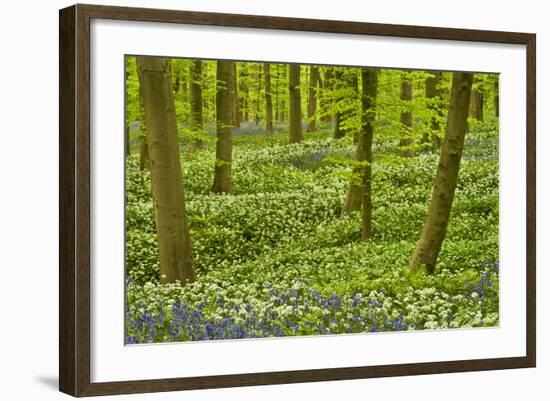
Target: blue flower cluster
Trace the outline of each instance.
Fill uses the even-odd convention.
[[[487,302],[492,300],[488,298],[488,292],[494,285],[495,276],[499,274],[499,261],[497,260],[488,259],[488,261],[482,263],[482,268],[483,272],[478,282],[476,283],[470,283],[467,279],[464,283],[467,290],[466,295],[471,298],[475,298],[479,300],[481,311],[484,313]]]
[[[324,296],[316,290],[303,288],[281,291],[271,288],[271,283],[263,283],[268,292],[266,300],[259,305],[255,303],[239,303],[217,298],[215,304],[216,311],[212,312],[212,308],[201,303],[194,305],[178,302],[171,305],[168,315],[162,305],[155,313],[145,309],[138,313],[126,310],[127,344],[159,342],[212,340],[275,337],[303,335],[332,334],[408,330],[409,326],[401,314],[395,318],[390,317],[380,301],[363,298],[359,293],[352,296],[332,294],[328,296]],[[138,304],[134,310],[140,310],[142,306]]]
[[[487,289],[493,286],[494,283],[492,279],[492,276],[499,273],[499,261],[490,259],[486,262],[483,262],[482,267],[483,272],[478,282],[479,283],[470,283],[467,279],[464,284],[468,291],[468,294],[471,298],[475,292],[481,299],[485,297]]]
[[[352,295],[324,294],[297,280],[292,288],[282,290],[268,282],[261,283],[260,292],[265,295],[260,298],[248,298],[241,300],[230,297],[215,296],[210,304],[180,300],[170,302],[160,301],[148,306],[139,301],[126,309],[126,344],[159,342],[192,341],[272,337],[398,331],[450,327],[453,319],[461,319],[456,308],[448,309],[444,318],[437,324],[422,317],[415,319],[411,313],[411,303],[394,302],[381,292],[372,291],[368,296],[357,293]],[[475,302],[484,317],[486,305],[494,301],[491,293],[498,279],[499,262],[490,259],[483,263],[481,276],[476,283],[464,282],[466,293],[465,302]],[[434,290],[424,289],[416,292],[423,301],[437,306]],[[129,278],[126,282],[127,290],[137,285]]]

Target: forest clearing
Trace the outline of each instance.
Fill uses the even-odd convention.
[[[176,59],[126,56],[126,344],[420,330],[499,326],[499,106],[498,75],[333,66]]]

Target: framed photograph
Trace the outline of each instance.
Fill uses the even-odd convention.
[[[60,11],[60,391],[75,396],[88,396],[534,367],[536,362],[535,267],[535,34],[87,5],[75,5]]]

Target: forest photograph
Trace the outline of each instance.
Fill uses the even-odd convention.
[[[460,329],[499,327],[499,74],[353,66],[174,58],[126,55],[125,60],[125,344],[129,344]]]

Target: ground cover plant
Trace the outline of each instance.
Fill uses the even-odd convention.
[[[499,263],[498,102],[491,99],[499,79],[487,74],[466,74],[466,85],[455,74],[333,67],[296,66],[205,61],[171,59],[127,58],[126,249],[126,344],[144,343],[457,328],[488,327],[499,325]],[[454,185],[445,184],[453,164],[445,164],[454,157],[458,171]],[[451,134],[462,131],[462,143]],[[437,250],[424,245],[440,242]],[[147,77],[155,68],[162,73]],[[439,199],[451,199],[445,207]],[[441,221],[447,207],[449,216]]]

